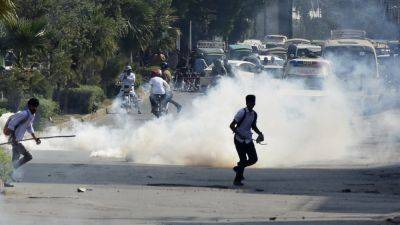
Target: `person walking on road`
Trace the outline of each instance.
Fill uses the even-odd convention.
[[[243,185],[242,181],[244,180],[244,172],[245,168],[252,165],[256,163],[258,159],[255,147],[253,142],[251,130],[254,130],[258,135],[256,142],[260,143],[264,141],[264,137],[262,133],[257,126],[257,113],[253,109],[255,105],[256,101],[256,95],[246,95],[246,108],[240,109],[236,114],[233,121],[231,122],[230,127],[234,134],[234,143],[240,160],[237,164],[233,169],[236,173],[236,175],[233,184],[237,186],[241,186]]]

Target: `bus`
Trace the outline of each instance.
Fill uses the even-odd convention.
[[[373,45],[370,41],[361,39],[335,39],[326,41],[322,51],[322,57],[332,62],[333,73],[349,87],[349,88],[357,90],[364,90],[370,82],[379,77],[377,55]]]

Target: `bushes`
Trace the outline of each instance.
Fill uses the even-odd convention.
[[[1,147],[0,150],[0,180],[5,181],[9,180],[11,172],[12,172],[12,165],[11,158]]]
[[[81,114],[95,112],[101,103],[105,98],[104,92],[100,87],[96,86],[91,86],[85,85],[77,88],[66,89],[61,92],[59,101],[61,110],[66,113],[79,113]]]
[[[5,113],[6,113],[10,111],[5,108],[1,108],[0,106],[0,116],[4,114]]]
[[[37,129],[42,129],[46,124],[49,118],[54,116],[58,114],[60,110],[58,103],[55,102],[51,100],[39,97],[38,100],[39,98],[40,105],[36,114],[35,127]]]

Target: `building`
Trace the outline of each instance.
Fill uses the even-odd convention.
[[[400,0],[381,0],[381,3],[384,5],[387,18],[392,22],[398,25],[400,25]]]
[[[266,35],[273,34],[282,34],[291,37],[293,33],[292,28],[292,20],[293,0],[267,0],[264,6],[256,16],[255,27],[255,38],[259,39],[263,39]]]

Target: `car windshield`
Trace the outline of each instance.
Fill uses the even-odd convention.
[[[302,56],[309,56],[313,55],[316,56],[321,55],[321,53],[320,49],[314,48],[301,48],[297,50],[297,56],[301,57]]]
[[[248,50],[233,50],[235,51],[231,51],[230,55],[230,59],[235,60],[241,60],[245,57],[250,56],[252,52]]]
[[[209,65],[215,61],[216,60],[222,60],[224,56],[225,55],[215,54],[209,54],[205,56],[205,58],[207,65]]]

